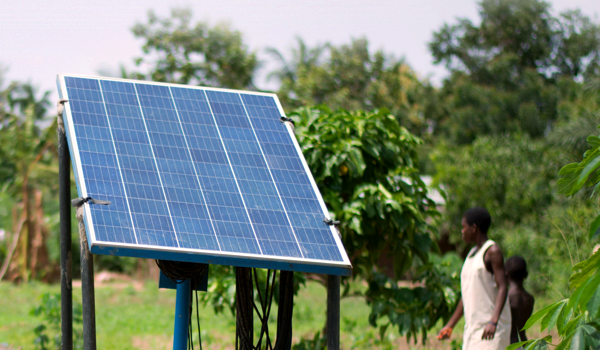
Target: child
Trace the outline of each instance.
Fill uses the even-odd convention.
[[[509,282],[509,291],[508,295],[512,318],[511,334],[510,338],[511,344],[527,340],[526,334],[522,329],[532,313],[534,305],[534,298],[523,288],[523,283],[528,274],[525,260],[519,256],[514,256],[506,260],[505,267]]]

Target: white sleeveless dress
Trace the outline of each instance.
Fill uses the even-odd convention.
[[[490,321],[493,314],[498,290],[494,277],[485,267],[484,258],[486,251],[495,243],[489,239],[474,255],[475,247],[473,248],[466,259],[461,272],[461,288],[464,311],[465,325],[463,340],[463,350],[496,350],[505,349],[510,343],[511,316],[509,304],[507,300],[500,316],[495,334],[493,340],[482,340],[482,336],[484,328]]]

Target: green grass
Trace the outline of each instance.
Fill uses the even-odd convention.
[[[142,283],[110,283],[96,287],[96,316],[98,349],[171,349],[172,344],[175,298],[175,290],[158,290],[156,282]],[[30,311],[40,304],[39,296],[47,292],[57,293],[61,290],[59,285],[48,285],[34,282],[18,285],[1,282],[0,287],[0,350],[4,343],[23,350],[34,349],[34,328],[42,322],[42,318],[30,315]],[[382,342],[379,340],[378,331],[368,324],[369,308],[362,298],[352,298],[342,299],[341,308],[341,334],[342,348],[347,349],[452,349],[450,342],[438,342],[433,338],[442,325],[438,324],[429,334],[429,341],[426,346],[407,344],[405,339],[399,337],[392,329],[388,330],[386,339]],[[316,332],[321,331],[325,322],[326,300],[326,290],[322,285],[310,281],[300,292],[295,301],[293,324],[295,344],[303,337],[312,338]],[[210,306],[201,307],[202,342],[205,349],[234,349],[235,319],[229,311],[216,316]],[[274,304],[270,319],[271,336],[275,337],[277,311]],[[462,320],[454,331],[453,339],[461,340],[463,324]],[[74,287],[74,297],[76,302],[81,300],[81,288]],[[54,332],[47,332],[51,337]]]
[[[96,310],[97,340],[99,349],[164,349],[169,347],[173,330],[175,290],[159,290],[153,281],[142,285],[117,283],[96,287]],[[41,318],[31,315],[30,311],[40,304],[39,296],[45,293],[59,293],[60,285],[48,285],[36,282],[17,285],[1,282],[0,288],[0,344],[5,343],[24,349],[34,349],[34,328],[43,322]],[[296,298],[293,322],[295,343],[303,336],[311,336],[321,329],[325,323],[326,291],[324,287],[316,283],[308,283]],[[216,316],[210,306],[204,307],[200,306],[203,345],[208,348],[225,349],[234,347],[235,320],[229,311]],[[369,307],[360,298],[349,298],[342,301],[342,338],[346,341],[352,341],[352,332],[369,327],[367,321]],[[277,310],[274,306],[270,320],[271,334],[275,336]],[[74,297],[76,302],[81,300],[81,288],[74,287]]]

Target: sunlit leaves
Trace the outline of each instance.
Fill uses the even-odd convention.
[[[350,112],[343,110],[333,111],[323,108],[301,108],[288,115],[296,121],[296,134],[317,184],[330,210],[341,223],[340,228],[344,245],[352,261],[354,277],[364,278],[369,282],[366,296],[372,308],[369,322],[375,326],[380,320],[388,318],[380,325],[380,332],[385,332],[391,325],[401,334],[416,339],[417,333],[423,335],[441,318],[447,317],[458,298],[452,290],[457,287],[457,277],[437,264],[432,264],[430,260],[437,248],[431,239],[436,230],[431,224],[439,214],[433,202],[427,196],[427,189],[416,169],[417,160],[416,147],[422,142],[400,125],[397,119],[384,110],[370,112],[360,111]],[[406,277],[408,270],[419,287],[398,287],[398,281]]]
[[[560,178],[558,184],[560,193],[570,196],[578,192],[587,182],[591,184],[588,186],[593,186],[600,181],[600,173],[597,171],[600,166],[600,139],[595,136],[591,136],[586,139],[592,148],[585,152],[583,160],[579,163],[572,163],[565,166],[560,170],[559,174]]]

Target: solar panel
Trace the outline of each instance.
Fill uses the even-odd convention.
[[[330,217],[290,126],[280,120],[284,113],[275,94],[74,75],[58,75],[59,96],[66,99],[64,119],[79,196],[111,201],[108,206],[85,203],[84,218],[92,253],[301,271],[345,275],[350,274],[351,265],[335,228],[325,223]]]

